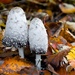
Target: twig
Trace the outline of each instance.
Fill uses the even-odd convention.
[[[26,3],[26,0],[23,0],[19,1],[15,1],[11,3],[5,5],[7,6],[19,4],[23,4]]]
[[[37,4],[44,6],[48,6],[48,4],[46,3],[41,3],[37,1],[29,0],[26,1],[31,2]]]

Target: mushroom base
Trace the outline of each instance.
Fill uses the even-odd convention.
[[[20,57],[23,58],[24,58],[24,51],[23,46],[22,48],[18,48],[19,54]]]
[[[35,58],[36,64],[36,66],[38,70],[41,70],[41,55],[40,54],[36,54],[36,60]]]

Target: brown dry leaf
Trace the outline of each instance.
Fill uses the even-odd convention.
[[[12,57],[14,54],[14,56],[19,54],[18,53],[17,51],[6,51],[8,52],[4,52],[0,54],[0,58]]]
[[[69,49],[67,50],[65,50],[52,55],[48,55],[46,60],[45,60],[47,64],[51,64],[54,68],[60,67],[60,63],[62,62],[63,58],[63,57],[67,55],[69,51]]]
[[[70,43],[68,43],[66,39],[65,39],[61,36],[57,36],[59,37],[50,37],[50,40],[52,43],[55,42],[58,44],[67,44],[65,45],[69,44],[70,45]]]
[[[72,33],[69,31],[67,26],[66,26],[63,28],[62,29],[60,33],[60,36],[63,36],[67,41],[71,43],[72,41],[73,43],[75,39]]]
[[[3,74],[7,74],[19,71],[24,68],[27,67],[28,67],[28,68],[33,66],[33,65],[26,61],[24,61],[21,59],[17,57],[18,58],[10,58],[6,59],[2,65],[0,67],[0,74],[3,73]]]
[[[59,22],[52,22],[50,23],[46,23],[45,26],[51,37],[52,36],[58,36],[59,35],[58,31],[59,33],[62,27],[61,23]]]
[[[67,14],[66,16],[65,16],[58,21],[60,22],[64,22],[68,20],[69,20],[69,18]]]
[[[40,9],[36,12],[41,13],[47,13],[51,18],[53,15],[53,14],[51,10],[46,10]]]
[[[22,75],[20,74],[15,72],[14,73],[4,74],[1,75]],[[29,75],[27,74],[21,74],[23,75]]]
[[[0,0],[1,3],[7,4],[13,2],[15,0]]]
[[[15,72],[14,73],[4,74],[7,75],[21,75]]]
[[[72,45],[68,42],[66,42],[68,41],[61,36],[57,36],[59,37],[50,37],[50,43],[53,48],[55,49],[52,49],[56,52],[60,51],[58,50],[63,50],[65,45],[67,48],[72,47]]]
[[[51,72],[56,75],[59,75],[49,63],[47,69]]]
[[[44,3],[45,2],[46,4],[47,0],[33,0],[36,1]]]
[[[26,67],[17,72],[13,72],[13,73],[7,73],[7,74],[4,74],[4,75],[39,75],[39,71],[34,66],[31,67],[30,68]],[[3,75],[3,74],[2,75]]]
[[[2,43],[3,35],[3,31],[0,31],[0,53],[3,53],[3,49],[4,47]]]
[[[0,31],[0,48],[2,45],[3,33],[4,32]]]
[[[46,0],[33,0],[34,1],[30,0],[27,0],[28,2],[36,4],[43,6],[48,6],[48,4],[46,3],[41,3],[44,1],[46,2]]]
[[[47,70],[46,70],[41,71],[45,74],[43,75],[52,75],[50,74],[52,73]]]
[[[25,75],[23,74],[30,75],[39,75],[39,71],[36,69],[37,68],[33,66],[29,68],[27,67],[23,69],[19,72],[17,72],[21,75]]]

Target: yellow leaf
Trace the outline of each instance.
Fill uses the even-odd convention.
[[[67,57],[67,60],[73,60],[74,58],[70,55],[65,56]]]
[[[0,19],[0,27],[3,26],[1,27],[5,27],[5,25]]]
[[[73,56],[71,57],[75,58],[75,54],[74,54],[71,52],[69,52],[68,55]]]
[[[75,48],[73,48],[70,50],[74,55],[75,53]]]

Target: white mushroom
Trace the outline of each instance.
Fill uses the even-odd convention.
[[[4,36],[3,41],[2,41],[4,45],[10,47],[14,47],[18,48],[19,51],[19,55],[22,57],[20,58],[24,58],[23,47],[24,45],[25,47],[27,42],[28,38],[27,40],[28,34],[28,27],[26,18],[25,13],[22,8],[18,7],[15,7],[11,9],[7,18],[6,27]]]
[[[46,30],[42,21],[38,18],[34,18],[31,22],[30,24],[29,31],[29,42],[31,51],[34,51],[36,54],[36,66],[40,71],[41,67],[41,62],[38,61],[41,61],[41,54],[45,54],[43,53],[47,52],[48,44],[48,38]]]

